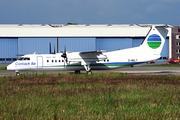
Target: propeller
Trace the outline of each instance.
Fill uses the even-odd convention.
[[[49,54],[51,54],[51,43],[49,43]]]
[[[65,62],[67,62],[67,57],[66,50],[66,46],[65,46],[63,54],[60,56],[64,58],[64,68],[65,66]]]
[[[55,50],[55,45],[54,48],[54,55],[56,53]]]
[[[54,54],[56,53],[55,49],[55,45],[54,48],[54,53],[51,51],[51,43],[49,41],[49,54]]]

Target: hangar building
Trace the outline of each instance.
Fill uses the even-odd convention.
[[[122,49],[135,47],[140,45],[146,36],[151,27],[145,26],[147,25],[142,26],[136,25],[15,25],[7,24],[9,25],[1,24],[0,27],[0,63],[10,63],[18,58],[17,54],[33,54],[34,52],[38,53],[47,54],[49,53],[49,43],[51,43],[51,47],[52,51],[63,51],[66,46],[66,50],[70,52],[86,51],[103,50],[110,51]],[[171,38],[171,28],[169,28],[169,32],[164,45],[163,50],[161,54],[162,57],[160,61],[164,60],[171,57],[171,46],[170,48],[172,42]]]

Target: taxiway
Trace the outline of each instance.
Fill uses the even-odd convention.
[[[178,67],[147,67],[135,66],[133,67],[127,67],[111,70],[94,70],[91,72],[96,73],[102,73],[115,72],[131,74],[158,74],[156,75],[161,74],[175,74],[180,75],[180,68]],[[58,74],[67,74],[75,72],[73,71],[22,71],[19,73],[24,74],[37,74],[35,73],[41,74],[43,73],[55,75]],[[15,72],[14,71],[0,70],[0,76],[14,76],[15,74]],[[85,71],[81,71],[81,73],[86,73]]]

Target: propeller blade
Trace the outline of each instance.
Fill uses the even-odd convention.
[[[66,49],[66,45],[64,48],[64,51],[61,56],[62,57],[64,58],[64,69],[65,67],[65,61],[67,64],[67,58]]]
[[[55,50],[55,45],[54,48],[54,55],[56,53]]]
[[[64,59],[64,69],[65,67],[65,57]]]
[[[49,54],[51,54],[51,43],[49,43]]]
[[[66,50],[66,46],[65,46],[63,54],[62,53],[61,57],[66,58],[67,58]]]

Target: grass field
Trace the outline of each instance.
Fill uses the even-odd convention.
[[[81,75],[60,74],[56,76],[50,76],[45,74],[41,75],[24,75],[13,77],[0,77],[0,119],[174,119],[180,119],[180,76],[174,75],[131,75],[119,73],[103,73],[105,74]]]
[[[4,67],[0,67],[0,70],[6,70],[8,68]]]

